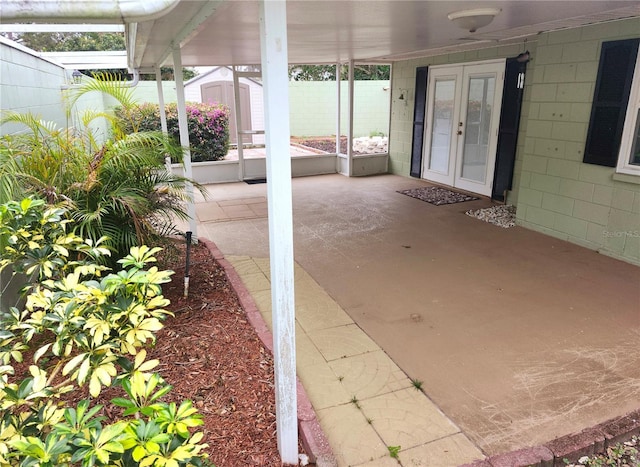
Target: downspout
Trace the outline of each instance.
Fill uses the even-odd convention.
[[[123,84],[124,87],[134,87],[138,85],[140,80],[139,70],[136,68],[132,70],[133,75],[133,79],[124,83]]]
[[[131,71],[132,69],[133,76],[133,80],[129,82],[123,84],[124,87],[134,87],[138,85],[140,76],[139,75],[139,70],[131,54],[131,51],[135,50],[135,46],[137,33],[137,23],[131,23],[126,26],[126,36],[127,42],[126,47],[128,59],[128,66]]]
[[[121,0],[96,2],[95,0],[1,0],[0,5],[0,15],[4,23],[13,22],[44,22],[48,23],[63,22],[82,22],[107,24],[114,23],[129,23],[155,20],[167,14],[178,4],[180,0]]]

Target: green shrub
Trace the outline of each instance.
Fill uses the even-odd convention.
[[[226,156],[229,146],[229,110],[227,106],[219,104],[186,103],[186,109],[189,132],[191,159],[194,162],[222,160]],[[124,114],[124,108],[120,107],[116,111],[121,127],[125,132],[132,132],[137,125],[139,131],[158,131],[161,127],[159,105],[146,103],[133,107],[128,114]],[[175,103],[165,105],[168,133],[179,143],[179,132],[177,106]]]
[[[157,248],[134,247],[128,256],[120,260],[121,270],[114,274],[94,261],[109,251],[66,231],[70,223],[64,209],[47,206],[39,199],[26,199],[19,203],[13,201],[0,206],[0,270],[11,264],[16,271],[32,272],[38,280],[25,288],[26,304],[23,310],[13,309],[0,311],[0,466],[141,466],[159,465],[180,467],[202,465],[202,433],[191,433],[192,429],[202,424],[202,418],[187,400],[179,404],[160,401],[171,389],[153,369],[160,362],[146,359],[145,343],[155,340],[154,333],[162,327],[161,321],[171,313],[163,308],[169,303],[162,295],[160,285],[168,281],[171,273],[152,266]],[[125,396],[112,399],[111,404],[124,408],[123,414],[117,422],[106,424],[98,414],[102,407],[87,399],[73,405],[61,402],[61,396],[87,385],[92,398],[98,397],[103,387],[121,384]],[[28,376],[15,375],[16,363],[22,362],[25,352],[34,355]]]
[[[114,251],[112,266],[134,246],[151,242],[164,231],[170,231],[176,219],[188,219],[185,203],[189,198],[186,188],[190,183],[202,191],[202,187],[191,180],[167,172],[164,168],[165,155],[169,155],[176,160],[181,160],[183,150],[174,140],[158,131],[135,131],[123,133],[119,129],[114,114],[89,112],[83,116],[84,127],[59,129],[53,123],[43,121],[31,114],[6,113],[0,123],[15,123],[27,128],[24,132],[0,137],[0,203],[34,194],[52,204],[66,201],[81,236],[96,240],[104,236],[108,237],[104,244]],[[121,115],[132,113],[123,109],[135,108],[130,89],[117,82],[90,80],[80,88],[74,98],[89,92],[102,92],[118,99],[121,105]],[[105,140],[103,135],[91,130],[90,121],[104,117],[110,125],[111,137]],[[132,118],[126,118],[130,125],[138,126]]]

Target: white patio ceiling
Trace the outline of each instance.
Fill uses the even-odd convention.
[[[486,47],[498,42],[520,41],[539,32],[583,25],[640,15],[640,1],[549,1],[543,0],[491,1],[317,0],[288,0],[287,7],[289,63],[335,63],[351,60],[366,62],[388,62],[416,56],[427,56],[445,52]],[[212,65],[243,65],[260,63],[260,50],[257,0],[231,0],[215,1],[181,0],[168,14],[152,21],[129,24],[129,38],[135,38],[135,47],[130,47],[130,65],[143,69],[171,63],[172,44],[180,43],[184,66]],[[455,11],[481,7],[494,7],[502,10],[492,23],[474,33],[462,30],[447,19],[447,14]]]
[[[640,2],[628,0],[614,1],[590,0],[433,1],[429,0],[287,0],[289,63],[343,63],[351,59],[361,62],[391,62],[404,59],[487,47],[500,43],[520,42],[542,32],[631,17],[640,15]],[[111,5],[94,8],[93,0],[3,0],[0,4],[0,15],[3,19],[2,31],[12,30],[11,22],[127,24],[129,67],[151,72],[155,66],[172,65],[172,52],[175,45],[180,44],[183,66],[244,65],[261,63],[258,20],[259,0],[117,0]],[[498,8],[502,10],[491,24],[473,33],[460,29],[446,18],[453,11],[486,7]],[[14,29],[18,31],[35,25],[28,24]],[[144,12],[155,8],[161,9],[153,14]]]

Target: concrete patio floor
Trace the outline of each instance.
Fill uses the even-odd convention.
[[[390,175],[362,178],[327,175],[293,179],[298,371],[340,465],[398,465],[390,457],[386,446],[400,446],[401,465],[457,465],[490,455],[537,445],[640,408],[640,268],[520,227],[503,229],[464,215],[464,211],[491,205],[486,199],[438,207],[400,194],[395,191],[427,185],[424,181]],[[238,271],[267,320],[270,314],[266,185],[231,184],[209,185],[210,200],[196,204],[200,235],[213,240]],[[414,389],[412,380],[422,382],[423,393]]]

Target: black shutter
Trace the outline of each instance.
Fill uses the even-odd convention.
[[[426,99],[427,85],[428,67],[417,67],[416,72],[415,99],[414,107],[413,132],[410,175],[414,177],[421,177],[422,162],[423,144],[424,124],[426,109]]]
[[[587,139],[583,162],[611,167],[616,167],[621,140],[638,49],[640,38],[616,41],[604,42],[602,46]]]
[[[498,135],[495,170],[492,191],[492,199],[504,201],[506,191],[511,189],[514,169],[523,95],[524,91],[524,82],[526,63],[520,63],[514,57],[506,60],[504,86]]]

